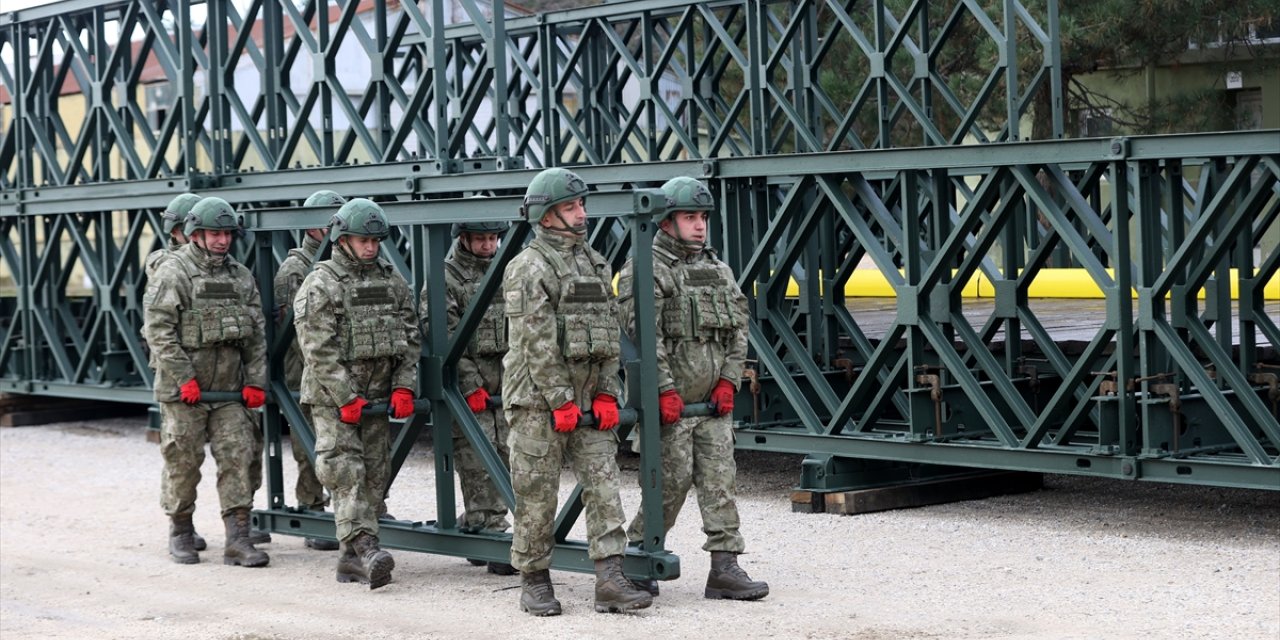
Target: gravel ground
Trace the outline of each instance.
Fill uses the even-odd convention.
[[[376,592],[332,581],[336,553],[307,550],[299,539],[280,535],[268,546],[272,566],[258,571],[221,565],[218,550],[224,537],[216,511],[213,460],[206,459],[196,524],[211,545],[198,566],[169,563],[165,545],[166,521],[158,506],[159,456],[156,445],[145,442],[142,419],[118,419],[0,430],[0,638],[21,638],[518,638],[854,638],[1280,638],[1280,493],[1164,485],[1050,475],[1042,492],[851,517],[791,513],[788,492],[798,476],[798,456],[740,453],[740,506],[749,553],[741,562],[755,578],[770,581],[772,594],[758,603],[707,601],[700,596],[709,561],[692,503],[668,540],[682,561],[683,579],[665,583],[654,607],[630,616],[593,613],[591,575],[553,572],[564,616],[539,620],[518,612],[518,578],[491,576],[457,558],[396,551],[395,583]],[[390,496],[389,507],[399,518],[432,518],[433,472],[428,449],[412,454]],[[622,498],[629,510],[638,503],[639,492],[629,485]],[[292,487],[293,464],[288,461],[285,481]]]

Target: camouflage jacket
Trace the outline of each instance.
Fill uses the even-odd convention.
[[[174,252],[183,246],[170,238],[165,248],[155,250],[146,256],[144,263],[144,272],[148,279],[152,278],[156,269],[171,257]]]
[[[334,250],[332,259],[320,262],[304,280],[294,299],[295,327],[305,364],[301,385],[301,403],[321,406],[340,407],[360,396],[372,403],[388,401],[393,387],[416,391],[417,366],[421,355],[420,330],[411,292],[405,279],[383,258],[370,265],[359,264],[340,250]]]
[[[146,256],[144,260],[144,272],[149,282],[152,279],[157,268],[171,257],[173,253],[183,245],[178,243],[171,237],[168,242],[165,248],[155,250]],[[142,345],[144,350],[147,354],[150,367],[154,370],[156,368],[156,364],[154,355],[147,340],[144,327],[142,331]]]
[[[273,281],[274,297],[277,308],[274,317],[278,326],[282,327],[285,316],[285,310],[292,302],[304,279],[313,267],[313,258],[322,246],[320,242],[304,234],[302,247],[290,249],[287,257],[281,264]],[[284,361],[285,378],[288,389],[297,390],[301,382],[303,367],[303,361],[296,335],[286,353]]]
[[[217,259],[193,243],[174,251],[157,267],[144,295],[145,334],[156,366],[153,397],[161,403],[179,401],[179,387],[192,378],[196,379],[202,391],[238,391],[249,385],[266,388],[266,350],[262,309],[256,282],[249,270],[229,256]]]
[[[501,389],[503,355],[507,352],[507,334],[502,291],[500,286],[483,316],[457,366],[459,388],[465,396],[482,387],[492,395],[499,394]],[[478,288],[492,260],[479,257],[463,249],[460,241],[455,241],[452,252],[445,262],[446,300],[447,325],[451,334],[455,330]],[[420,316],[425,324],[428,320],[427,298],[425,288],[420,298]]]
[[[601,392],[620,398],[619,362],[619,329],[616,301],[611,284],[612,273],[605,258],[582,242],[537,229],[535,240],[507,265],[503,282],[505,311],[508,321],[509,350],[503,361],[503,407],[522,407],[551,411],[572,400],[584,411],[589,411],[592,399]]]
[[[654,267],[655,319],[657,325],[657,360],[660,392],[675,388],[686,402],[704,402],[719,379],[725,379],[737,387],[743,371],[747,347],[747,302],[730,268],[709,250],[690,251],[669,234],[659,231],[653,242]],[[619,286],[621,317],[629,336],[635,338],[636,312],[632,289],[633,262],[629,259],[621,271]]]

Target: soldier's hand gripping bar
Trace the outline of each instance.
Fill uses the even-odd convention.
[[[712,416],[716,415],[715,408],[709,403],[695,403],[685,405],[684,409],[681,414],[681,418]],[[639,418],[639,413],[635,408],[625,407],[619,409],[619,426],[630,426],[636,424]],[[578,427],[595,427],[596,421],[594,415],[588,411],[581,416],[578,423]]]

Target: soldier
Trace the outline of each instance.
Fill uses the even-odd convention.
[[[314,258],[319,251],[327,229],[323,228],[305,230],[302,246],[290,250],[287,258],[281,264],[273,283],[277,303],[276,316],[277,325],[283,323],[295,294],[312,267]],[[296,429],[291,427],[290,432],[291,450],[298,467],[298,475],[295,487],[295,494],[300,508],[318,511],[323,511],[328,502],[322,485],[317,477],[307,452],[298,437]],[[286,386],[291,390],[300,390],[303,368],[303,361],[296,335],[286,353],[284,362]],[[341,195],[329,190],[322,190],[314,193],[305,200],[304,207],[325,207],[338,206],[347,202]],[[329,539],[306,537],[304,543],[307,547],[319,550],[338,550],[338,542]],[[309,405],[302,405],[303,414],[309,424],[314,424]]]
[[[186,216],[201,197],[196,194],[186,193],[173,198],[162,213],[163,228],[164,234],[167,239],[164,247],[151,252],[144,260],[144,272],[149,280],[153,277],[155,270],[177,250],[189,241],[182,231]],[[194,549],[199,552],[207,549],[207,541],[193,529],[191,535]],[[150,366],[153,371],[157,368],[151,353],[150,346],[147,342],[144,328],[143,346],[148,356]]]
[[[249,270],[228,255],[232,243],[242,228],[241,218],[227,202],[219,198],[202,198],[187,215],[184,232],[191,242],[177,250],[155,270],[144,295],[145,331],[157,366],[154,389],[162,417],[161,447],[164,460],[161,504],[171,520],[169,547],[174,562],[185,564],[200,562],[194,545],[192,520],[206,439],[210,444],[218,469],[217,486],[226,533],[224,564],[254,567],[266,566],[270,558],[249,540],[250,511],[253,501],[252,467],[262,464],[254,455],[256,423],[251,411],[265,403],[266,355],[263,318],[257,285]],[[224,391],[239,390],[244,402],[201,402],[202,391]]]
[[[381,207],[369,200],[358,198],[345,203],[331,220],[332,259],[318,263],[302,284],[294,300],[295,325],[305,364],[302,380],[301,403],[311,411],[316,433],[316,473],[333,499],[337,536],[343,546],[336,573],[337,582],[366,582],[373,590],[390,583],[395,560],[379,546],[378,508],[386,488],[389,465],[389,421],[386,415],[373,415],[363,409],[368,404],[389,401],[391,417],[402,418],[412,415],[420,348],[420,330],[409,285],[388,261],[378,258],[380,241],[388,236],[389,226]]]
[[[512,563],[522,574],[521,609],[539,617],[562,613],[548,574],[554,543],[553,532],[562,459],[568,457],[583,488],[590,557],[596,562],[595,608],[597,612],[637,610],[652,605],[652,597],[629,582],[621,571],[626,542],[616,459],[618,412],[619,326],[608,261],[584,242],[587,229],[584,201],[588,186],[575,174],[559,167],[539,172],[527,189],[522,213],[534,226],[536,237],[506,268],[503,286],[510,347],[503,361],[503,403],[510,429],[511,474],[516,500],[515,526],[511,550]],[[577,427],[582,411],[593,412],[597,427]]]
[[[653,241],[653,259],[660,417],[662,428],[663,517],[667,532],[673,526],[692,484],[696,489],[706,540],[703,549],[711,553],[711,567],[704,593],[707,599],[755,600],[768,595],[768,584],[751,580],[735,559],[745,549],[735,497],[736,468],[731,418],[735,392],[743,370],[747,346],[747,303],[730,269],[706,246],[708,213],[715,208],[711,193],[701,181],[679,176],[662,185],[669,204]],[[633,263],[629,259],[622,269],[619,285],[621,313],[624,327],[634,339],[637,313],[632,295]],[[684,402],[709,402],[716,407],[716,416],[681,418]],[[628,529],[628,538],[636,544],[643,539],[643,510],[639,510]],[[636,583],[654,595],[659,594],[656,580]]]
[[[153,276],[156,268],[168,258],[171,254],[182,246],[188,243],[188,238],[183,232],[183,226],[187,215],[201,197],[192,193],[184,193],[171,200],[162,214],[163,228],[166,238],[166,246],[149,253],[144,262],[144,271],[149,279]]]
[[[460,387],[466,394],[467,403],[488,439],[505,463],[510,459],[507,441],[510,430],[501,411],[488,407],[489,396],[501,394],[502,357],[507,351],[506,325],[500,289],[490,304],[457,366]],[[501,234],[507,230],[508,224],[497,222],[465,222],[453,224],[454,247],[445,262],[447,321],[450,331],[454,330],[471,301],[496,252]],[[453,434],[454,461],[461,485],[465,511],[460,522],[463,530],[501,532],[508,530],[507,509],[474,448],[455,423]],[[508,563],[470,560],[476,566],[487,564],[487,572],[500,575],[515,575],[516,569]],[[420,315],[425,322],[428,316],[426,289],[420,296]]]

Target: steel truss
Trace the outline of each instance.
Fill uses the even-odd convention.
[[[617,266],[652,238],[655,195],[643,189],[680,174],[706,179],[720,201],[713,237],[752,299],[753,378],[738,402],[739,447],[811,454],[805,483],[820,490],[848,481],[847,458],[1280,489],[1279,371],[1280,247],[1255,258],[1264,238],[1280,235],[1280,131],[1019,143],[1018,125],[1047,102],[1053,133],[1061,134],[1055,4],[1035,12],[1009,0],[996,20],[971,3],[916,3],[896,11],[883,2],[637,2],[443,27],[443,10],[374,4],[372,23],[351,3],[182,4],[76,0],[0,17],[0,85],[14,100],[0,109],[0,262],[17,287],[0,298],[0,391],[150,403],[152,378],[140,340],[143,255],[158,246],[159,211],[178,192],[219,195],[248,211],[251,233],[238,256],[256,271],[266,307],[274,306],[271,276],[302,228],[323,226],[332,212],[298,208],[317,187],[378,199],[397,225],[385,252],[420,291],[425,283],[432,317],[443,317],[443,260],[452,221],[511,220],[535,166],[572,164],[591,185],[592,240]],[[449,433],[455,420],[475,444],[508,503],[513,502],[507,470],[482,437],[457,387],[454,363],[528,228],[517,224],[457,334],[429,325],[422,369],[423,409],[400,430],[392,455],[396,472],[424,427],[435,434],[437,507],[434,519],[384,525],[387,546],[494,560],[505,559],[510,538],[458,531]],[[1106,295],[1094,332],[1078,349],[1061,344],[1026,291],[1047,265],[1078,264]],[[332,535],[331,517],[288,506],[282,479],[281,416],[314,448],[313,435],[279,376],[274,376],[266,416],[269,509],[255,513],[261,525],[283,534]],[[630,407],[638,410],[643,466],[647,539],[661,539],[653,334],[645,330],[627,362]],[[897,293],[888,323],[852,310],[843,287],[864,258],[880,269]],[[557,520],[557,568],[589,571],[584,543],[567,539],[582,507],[576,490]],[[961,42],[999,54],[973,92],[942,64]],[[678,557],[633,551],[627,573],[668,578],[679,574]],[[349,40],[370,63],[358,92],[336,70],[338,54]],[[163,118],[152,122],[138,91],[159,76],[175,88]],[[959,294],[979,273],[995,285],[994,304],[981,308]],[[279,372],[292,329],[269,328],[272,372]],[[64,88],[73,77],[84,120],[70,123]],[[833,71],[856,78],[849,96],[827,80]],[[234,78],[250,66],[257,74],[252,92]],[[640,327],[652,327],[651,304],[640,304]],[[462,2],[471,17],[483,16],[486,3]],[[304,66],[315,72],[303,85],[291,73]],[[640,250],[637,283],[652,265]],[[661,94],[668,82],[680,88],[673,103]]]

